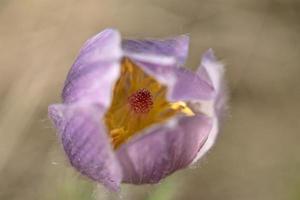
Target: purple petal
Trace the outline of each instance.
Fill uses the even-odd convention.
[[[204,80],[213,87],[216,93],[216,96],[214,102],[215,109],[216,115],[221,116],[224,111],[227,98],[225,85],[226,85],[223,77],[224,73],[224,66],[221,62],[217,61],[217,60],[212,49],[209,49],[209,50],[205,52],[202,58],[201,64],[198,69],[197,72],[200,78]]]
[[[87,40],[81,49],[77,58],[74,64],[73,65],[70,73],[73,73],[74,71],[78,71],[83,67],[87,67],[88,64],[100,61],[105,62],[109,62],[120,59],[122,55],[121,42],[121,38],[120,34],[117,30],[113,29],[105,29],[105,30],[99,33],[91,38]]]
[[[219,121],[217,117],[213,117],[212,120],[212,127],[210,131],[207,139],[200,150],[198,152],[196,156],[193,160],[192,164],[196,162],[206,154],[211,148],[214,144],[216,140],[218,134],[219,128]]]
[[[72,103],[80,101],[87,102],[99,103],[107,107],[111,100],[111,96],[113,86],[119,75],[120,67],[119,63],[122,56],[120,33],[112,29],[107,29],[87,41],[81,50],[67,77],[62,95],[64,103]]]
[[[176,76],[175,77],[175,82],[174,86],[169,88],[170,92],[170,99],[173,101],[184,100],[182,101],[201,100],[210,100],[215,94],[211,86],[209,85],[195,74],[195,73],[185,68],[179,68],[174,70]]]
[[[133,61],[145,71],[145,72],[154,77],[160,82],[168,86],[168,99],[171,101],[180,101],[203,100],[212,100],[215,96],[215,92],[212,86],[200,77],[195,73],[185,68],[178,68],[170,66],[166,66],[162,67],[159,65],[151,63],[146,63],[137,61],[133,59]]]
[[[77,102],[92,103],[98,103],[107,107],[108,107],[111,101],[113,88],[116,81],[119,75],[120,68],[118,63],[107,63],[98,62],[94,63],[90,63],[88,67],[84,70],[80,70],[80,73],[75,73],[68,77],[67,81],[65,84],[63,91],[63,95],[64,103],[68,104]]]
[[[211,85],[213,86],[216,91],[217,91],[220,89],[221,83],[223,76],[224,72],[224,68],[223,64],[218,61],[217,60],[212,49],[209,49],[203,54],[201,63],[197,71],[198,75],[205,80]]]
[[[137,60],[144,62],[154,62],[158,60],[161,64],[163,59],[168,60],[173,64],[178,63],[176,64],[182,65],[185,61],[187,57],[188,53],[189,43],[189,37],[186,35],[179,36],[162,40],[149,39],[147,40],[122,40],[122,47],[125,53],[129,57],[133,57]],[[156,59],[159,57],[160,59]]]
[[[103,108],[95,105],[80,105],[53,105],[49,106],[49,116],[53,121],[57,129],[64,149],[70,161],[71,165],[84,175],[85,175],[94,180],[102,183],[111,190],[116,191],[118,190],[122,178],[122,174],[120,166],[112,150],[105,128],[100,119],[102,118],[103,112]]]
[[[138,184],[147,183],[156,183],[168,175],[179,169],[186,167],[191,163],[206,140],[210,131],[212,126],[211,119],[203,115],[199,115],[192,117],[184,117],[176,118],[162,125],[155,126],[146,133],[144,133],[133,138],[123,145],[120,148],[117,152],[118,157],[123,168],[123,173],[124,175],[123,182]]]
[[[213,108],[212,114],[213,120],[213,126],[207,140],[203,146],[200,150],[193,162],[194,163],[204,155],[206,154],[208,150],[212,147],[215,142],[216,138],[218,134],[220,122],[222,116],[224,112],[227,99],[224,80],[223,76],[224,74],[224,65],[217,60],[212,49],[205,52],[202,58],[201,64],[198,69],[197,72],[200,78],[204,80],[214,88],[216,95],[212,102]]]

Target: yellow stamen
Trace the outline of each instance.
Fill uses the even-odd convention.
[[[188,116],[193,116],[194,114],[194,112],[189,108],[185,102],[179,101],[178,102],[172,103],[171,102],[171,106],[170,104],[171,108],[175,110],[179,110],[184,113]]]

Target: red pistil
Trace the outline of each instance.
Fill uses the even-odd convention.
[[[149,112],[153,104],[153,101],[152,96],[149,90],[142,88],[144,89],[140,89],[135,92],[128,97],[128,101],[131,108],[135,113],[140,113],[140,114]]]

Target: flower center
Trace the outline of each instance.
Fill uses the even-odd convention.
[[[124,58],[121,63],[121,71],[120,76],[115,85],[113,91],[113,98],[110,106],[104,117],[104,121],[108,130],[108,133],[112,140],[112,146],[116,149],[128,139],[132,136],[140,132],[144,129],[152,125],[164,122],[177,114],[181,114],[189,116],[195,114],[191,110],[185,103],[180,101],[176,102],[169,102],[166,97],[167,91],[166,86],[162,85],[153,77],[147,74],[137,65],[127,58]]]
[[[131,108],[134,112],[138,114],[143,113],[148,113],[150,110],[153,104],[153,102],[152,95],[150,91],[144,88],[142,89],[140,89],[135,92],[128,97],[128,102]]]

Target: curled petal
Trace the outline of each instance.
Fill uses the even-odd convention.
[[[204,155],[205,155],[208,150],[212,147],[216,139],[219,129],[221,117],[224,112],[227,98],[223,76],[224,74],[224,66],[221,62],[217,61],[217,60],[212,49],[210,49],[205,52],[202,58],[201,64],[198,69],[197,72],[200,78],[204,80],[213,87],[216,95],[212,102],[213,108],[212,114],[213,120],[213,126],[207,140],[203,146],[200,150],[193,162],[195,162]]]
[[[214,102],[215,112],[217,116],[220,116],[224,112],[225,106],[227,99],[226,90],[223,75],[224,77],[224,66],[221,62],[217,61],[217,60],[212,49],[209,49],[209,50],[205,52],[202,58],[201,64],[198,69],[197,72],[199,76],[200,77],[208,83],[214,88],[216,95]]]
[[[107,107],[111,99],[111,92],[115,82],[119,75],[120,68],[119,63],[122,56],[120,34],[116,31],[112,29],[107,29],[87,41],[81,50],[67,77],[62,95],[64,103],[85,102],[99,103]]]
[[[217,117],[214,117],[212,120],[212,127],[210,131],[209,135],[203,146],[199,151],[194,159],[192,163],[194,163],[196,162],[208,152],[214,144],[218,134],[219,128],[219,121]]]
[[[136,136],[119,148],[117,154],[123,169],[123,182],[138,184],[145,183],[156,183],[163,178],[177,170],[185,167],[189,165],[197,155],[197,153],[207,139],[207,138],[212,126],[211,119],[203,115],[198,115],[193,117],[182,117],[176,118],[160,126],[155,126],[146,133]]]
[[[152,39],[144,40],[122,40],[122,46],[127,56],[133,58],[142,62],[148,62],[160,64],[164,65],[165,64],[173,64],[174,67],[176,63],[180,65],[184,63],[186,59],[188,54],[189,42],[189,37],[186,35],[182,35],[176,37],[164,39],[165,40],[156,40]]]
[[[197,71],[197,72],[199,75],[200,76],[210,84],[211,84],[216,91],[218,91],[220,90],[221,82],[223,78],[224,70],[224,65],[218,61],[217,60],[212,49],[209,49],[203,54],[201,63]]]
[[[49,106],[49,117],[53,120],[54,124],[58,130],[62,144],[72,166],[76,168],[81,173],[96,181],[103,183],[107,187],[112,190],[117,191],[119,187],[122,178],[122,174],[120,166],[111,148],[109,139],[108,139],[105,128],[100,119],[100,116],[103,115],[103,110],[101,107],[93,105],[84,105],[53,105]]]

